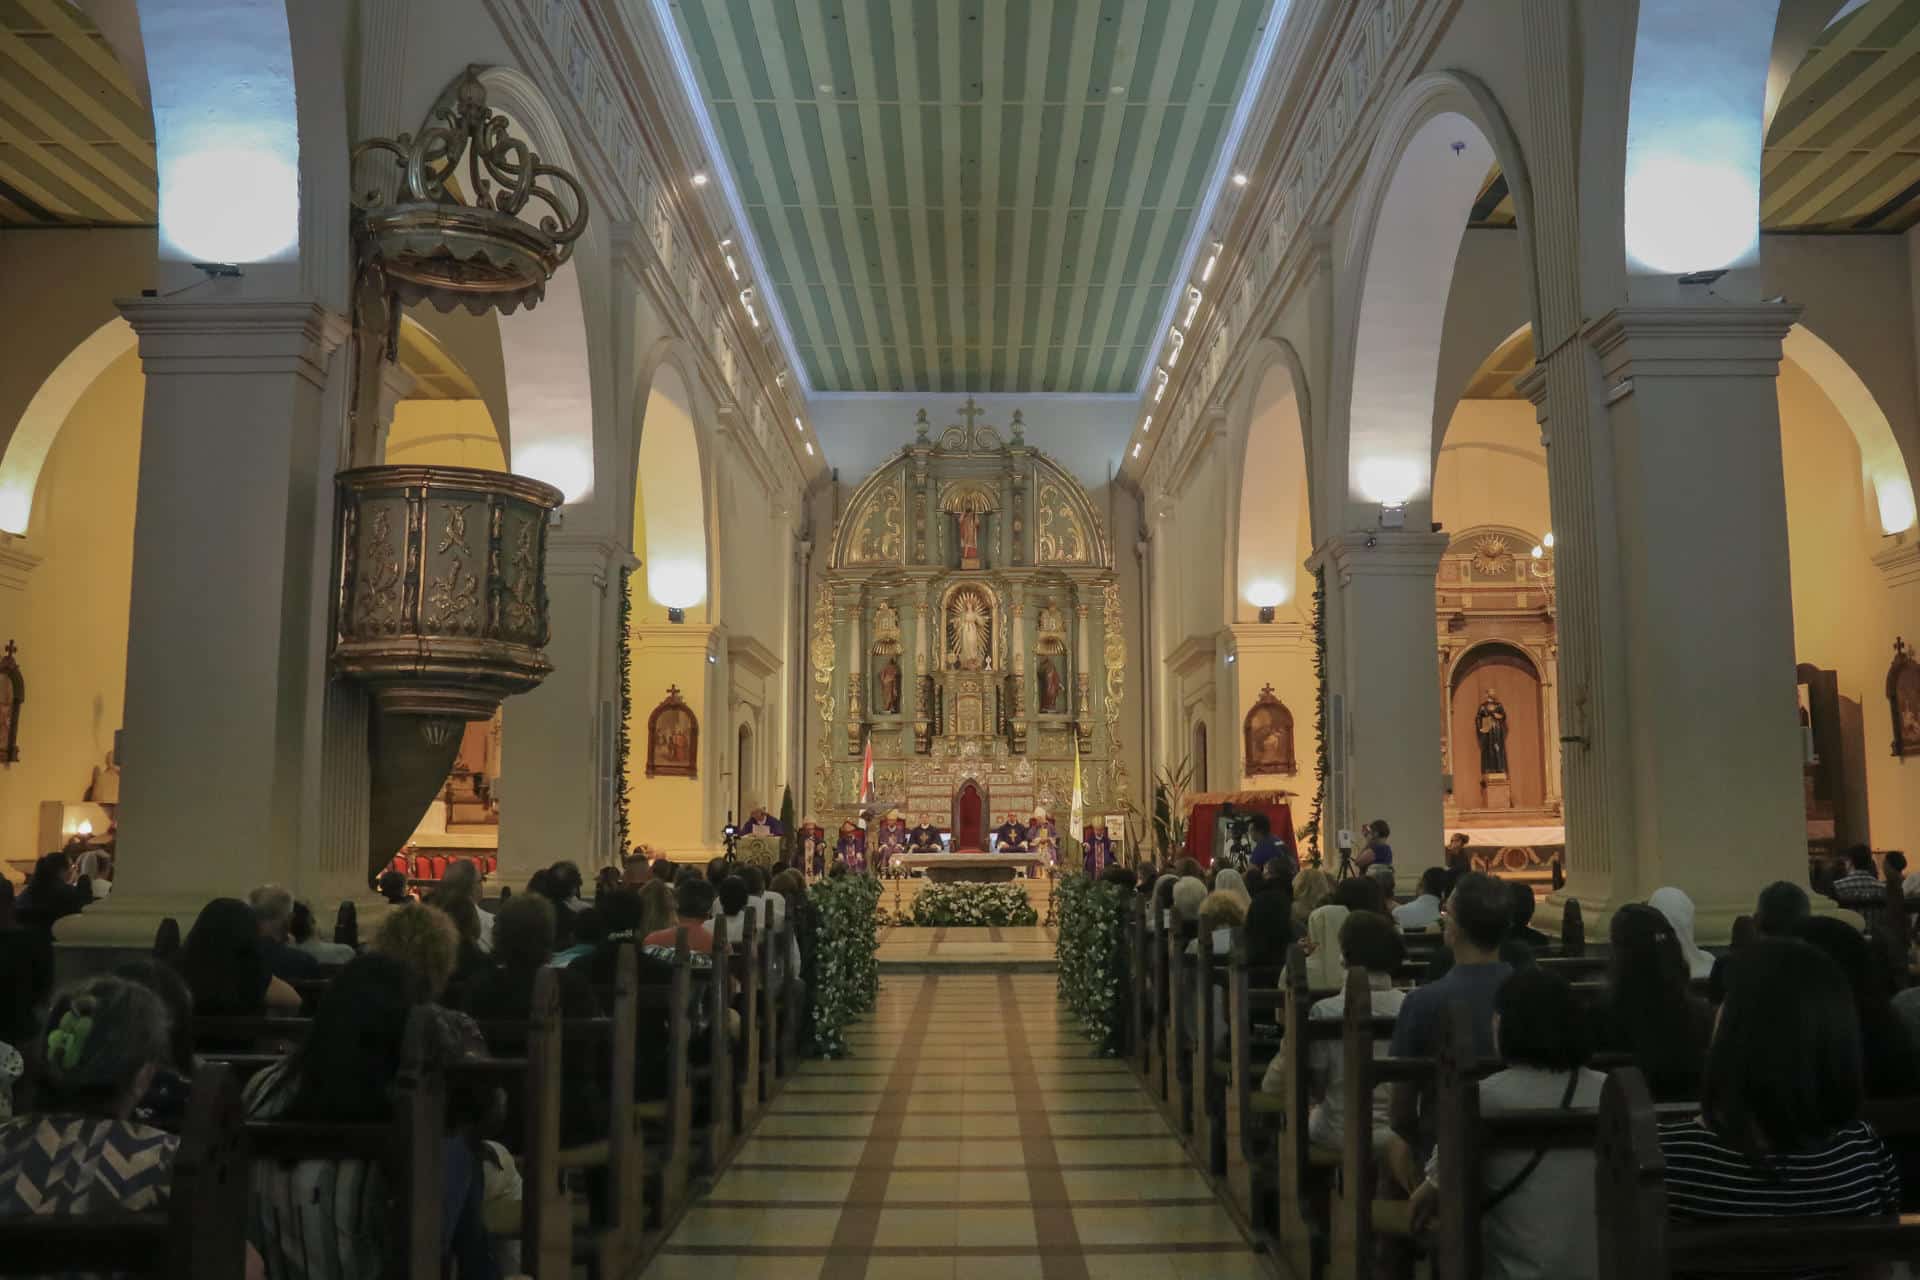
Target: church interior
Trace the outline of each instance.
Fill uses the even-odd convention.
[[[1699,1103],[1738,1032],[1742,964],[1855,984],[1852,1123],[1920,1170],[1920,1030],[1920,960],[1906,874],[1920,825],[1920,0],[0,0],[0,496],[0,1103],[0,1274],[59,1254],[37,1191],[30,1122],[87,1053],[74,1021],[138,1015],[128,963],[182,972],[174,1125],[146,1226],[105,1227],[88,1247],[184,1275],[362,1276],[261,1210],[265,1174],[233,1181],[232,1230],[204,1230],[206,1152],[249,1131],[289,1169],[353,1162],[353,1136],[315,1155],[258,1097],[260,1080],[299,1080],[364,967],[403,957],[410,919],[461,957],[413,995],[363,1156],[395,1189],[372,1245],[386,1274],[1168,1277],[1680,1273],[1710,1254],[1668,1107]],[[1714,1239],[1719,1258],[1805,1247],[1807,1265],[1920,1258],[1920,1179],[1858,1223],[1793,1232],[1797,1202]],[[1479,1127],[1536,1062],[1489,1028],[1508,997],[1579,1007],[1560,1120]],[[466,1020],[514,1120],[485,1132],[418,1110],[475,1068],[416,1059],[423,1008]],[[1622,1009],[1639,954],[1658,952],[1677,1020],[1708,1016],[1686,1084],[1655,1070]],[[225,903],[257,917],[261,989],[228,1006],[201,988]],[[1670,1196],[1610,1179],[1656,1130]],[[579,1038],[611,1046],[611,1096],[583,1136],[572,1099],[608,1091]],[[444,1161],[391,1155],[406,1122],[447,1134]],[[1506,940],[1531,939],[1524,965],[1476,931],[1496,898]],[[1444,985],[1482,965],[1515,967],[1477,996]],[[1511,1223],[1580,1220],[1549,1244]]]

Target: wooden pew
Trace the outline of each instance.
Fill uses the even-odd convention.
[[[1598,1113],[1589,1109],[1533,1109],[1482,1116],[1478,1084],[1488,1066],[1475,1055],[1470,1014],[1465,1004],[1457,1001],[1448,1009],[1436,1058],[1436,1134],[1440,1188],[1435,1265],[1440,1280],[1477,1280],[1483,1271],[1482,1249],[1484,1162],[1488,1155],[1503,1152],[1593,1150],[1598,1134]]]
[[[1298,1276],[1314,1275],[1314,1260],[1326,1253],[1329,1227],[1325,1207],[1334,1173],[1339,1168],[1339,1153],[1310,1143],[1307,1120],[1311,1109],[1310,1046],[1318,1042],[1329,1042],[1344,1035],[1342,1024],[1327,1020],[1313,1021],[1308,1017],[1315,996],[1308,990],[1305,948],[1296,943],[1288,949],[1281,1046],[1286,1084],[1284,1126],[1279,1140],[1277,1183],[1279,1252]]]
[[[1153,928],[1147,931],[1144,940],[1147,952],[1148,1000],[1145,1012],[1148,1046],[1147,1090],[1164,1109],[1175,1088],[1169,1066],[1171,1056],[1167,1037],[1169,982],[1166,920],[1172,913],[1164,910]],[[1148,912],[1159,910],[1149,902]]]
[[[1564,903],[1561,932],[1560,954],[1571,957],[1584,956],[1586,949],[1586,934],[1582,909],[1577,899],[1569,899]]]
[[[153,959],[161,961],[170,961],[182,949],[182,934],[177,920],[172,917],[165,917],[160,922],[156,929],[152,952]]]
[[[1281,983],[1285,971],[1250,967],[1244,930],[1234,929],[1228,973],[1230,1105],[1236,1116],[1240,1152],[1248,1171],[1248,1219],[1256,1238],[1271,1246],[1277,1233],[1278,1151],[1281,1122],[1285,1118],[1284,1095],[1263,1092],[1260,1086],[1270,1058],[1282,1048],[1274,1023],[1286,1000]]]
[[[789,967],[790,922],[783,918],[781,927],[763,929],[758,968],[758,997],[755,1006],[759,1034],[758,1047],[758,1101],[763,1106],[774,1099],[783,1080],[779,1050],[781,1035],[781,1010],[786,998],[786,971]]]
[[[750,905],[743,911],[742,937],[731,945],[730,960],[739,975],[740,1042],[734,1060],[733,1118],[736,1132],[744,1133],[758,1117],[762,1103],[760,1088],[762,1022],[759,996],[763,975],[763,957],[756,908]]]
[[[1392,1036],[1394,1019],[1374,1017],[1371,1012],[1371,991],[1365,970],[1349,970],[1344,990],[1344,1015],[1340,1025],[1343,1069],[1343,1143],[1339,1176],[1330,1211],[1331,1276],[1354,1280],[1373,1275],[1375,1238],[1383,1233],[1405,1236],[1409,1229],[1408,1201],[1375,1197],[1376,1167],[1372,1139],[1374,1090],[1397,1082],[1431,1080],[1434,1068],[1432,1059],[1375,1058],[1374,1041]]]
[[[1227,1129],[1225,1076],[1216,1068],[1220,1046],[1216,1035],[1215,1012],[1224,1012],[1226,991],[1215,979],[1221,976],[1211,934],[1197,932],[1195,956],[1191,958],[1193,1041],[1190,1063],[1192,1099],[1192,1129],[1191,1152],[1209,1178],[1223,1178],[1227,1171]]]
[[[1861,1218],[1812,1217],[1764,1218],[1708,1223],[1670,1221],[1664,1182],[1664,1159],[1658,1139],[1657,1114],[1642,1074],[1632,1067],[1610,1072],[1600,1105],[1597,1178],[1599,1265],[1600,1280],[1665,1280],[1671,1274],[1707,1270],[1718,1272],[1818,1270],[1896,1261],[1920,1255],[1920,1215]]]
[[[651,1225],[665,1232],[685,1206],[690,1196],[690,1173],[695,1137],[693,1126],[690,1002],[693,990],[687,937],[685,928],[678,929],[670,982],[639,984],[636,1004],[647,1020],[643,1033],[664,1039],[665,1083],[663,1096],[638,1101],[634,1110],[653,1139],[645,1145],[649,1204],[657,1213]]]
[[[212,1280],[239,1280],[245,1273],[245,1229],[248,1218],[248,1184],[237,1078],[218,1065],[206,1065],[196,1072],[181,1139],[171,1171],[168,1207],[160,1212],[0,1217],[0,1275],[35,1275],[83,1271],[121,1272]]]
[[[711,968],[692,973],[696,988],[704,988],[710,1018],[707,1030],[707,1061],[691,1070],[692,1079],[709,1117],[703,1129],[705,1141],[695,1150],[694,1168],[703,1175],[716,1176],[730,1157],[735,1133],[733,1052],[725,1015],[731,1000],[731,961],[725,916],[712,920],[713,947]]]
[[[1170,1125],[1183,1141],[1193,1133],[1193,1082],[1189,1063],[1186,1059],[1186,1029],[1191,1016],[1193,959],[1186,954],[1186,945],[1197,933],[1194,923],[1180,920],[1176,914],[1170,927],[1160,935],[1166,963],[1163,1035],[1166,1047],[1166,1084],[1165,1101]]]

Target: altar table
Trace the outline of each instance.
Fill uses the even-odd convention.
[[[1033,875],[1042,862],[1042,855],[1031,853],[909,853],[895,856],[894,865],[908,870],[921,869],[928,879],[937,883],[966,882],[1000,883],[1013,881],[1018,875]]]

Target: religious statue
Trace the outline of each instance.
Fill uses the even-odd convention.
[[[956,513],[955,521],[962,568],[978,568],[981,563],[979,542],[980,530],[980,514],[972,509],[964,509]]]
[[[1057,661],[1051,655],[1039,659],[1038,681],[1040,700],[1039,708],[1042,713],[1055,714],[1063,710],[1064,683],[1059,672]]]
[[[835,851],[836,858],[845,864],[850,872],[860,873],[866,871],[866,836],[849,818],[841,824]]]
[[[1506,744],[1508,720],[1503,704],[1492,691],[1488,689],[1476,712],[1475,731],[1480,747],[1482,775],[1506,774],[1508,770],[1507,748]]]
[[[24,700],[24,684],[16,658],[17,648],[13,641],[9,640],[0,659],[0,767],[19,761],[18,736],[20,711]]]
[[[954,664],[963,670],[978,671],[987,667],[991,656],[992,622],[991,605],[979,591],[969,589],[958,592],[949,601],[947,627],[949,651]]]
[[[877,714],[894,715],[899,713],[901,690],[901,669],[897,658],[889,654],[877,674],[879,693],[875,710]]]
[[[1097,876],[1114,863],[1114,843],[1104,820],[1085,828],[1082,837],[1084,873],[1090,877]]]
[[[1005,822],[995,831],[995,852],[1026,852],[1028,848],[1028,830],[1018,819],[1017,814],[1009,813]]]

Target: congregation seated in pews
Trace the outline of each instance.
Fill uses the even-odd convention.
[[[819,918],[797,871],[717,864],[708,871],[634,859],[600,882],[590,902],[579,869],[563,862],[538,874],[528,891],[484,910],[478,877],[450,870],[422,901],[396,902],[360,947],[353,904],[344,904],[329,951],[314,950],[310,909],[273,886],[207,904],[186,933],[163,921],[154,956],[54,993],[41,1019],[21,1014],[9,1025],[23,1052],[17,1114],[0,1113],[0,1275],[90,1269],[173,1275],[307,1277],[565,1275],[578,1264],[601,1276],[634,1275],[700,1186],[728,1165],[748,1128],[790,1075],[806,1045]]]
[[[1613,912],[1604,946],[1588,949],[1578,903],[1568,903],[1560,941],[1531,929],[1533,889],[1479,873],[1424,876],[1401,928],[1374,876],[1332,882],[1311,866],[1287,882],[1187,864],[1126,881],[1139,891],[1120,946],[1126,977],[1123,1051],[1195,1161],[1287,1271],[1302,1277],[1410,1273],[1424,1256],[1440,1277],[1640,1277],[1721,1268],[1768,1275],[1920,1257],[1920,1220],[1897,1215],[1919,1199],[1920,1087],[1913,1040],[1894,994],[1909,984],[1908,951],[1878,930],[1811,914],[1804,888],[1769,885],[1733,947],[1716,957],[1694,942],[1692,901],[1671,887]]]

